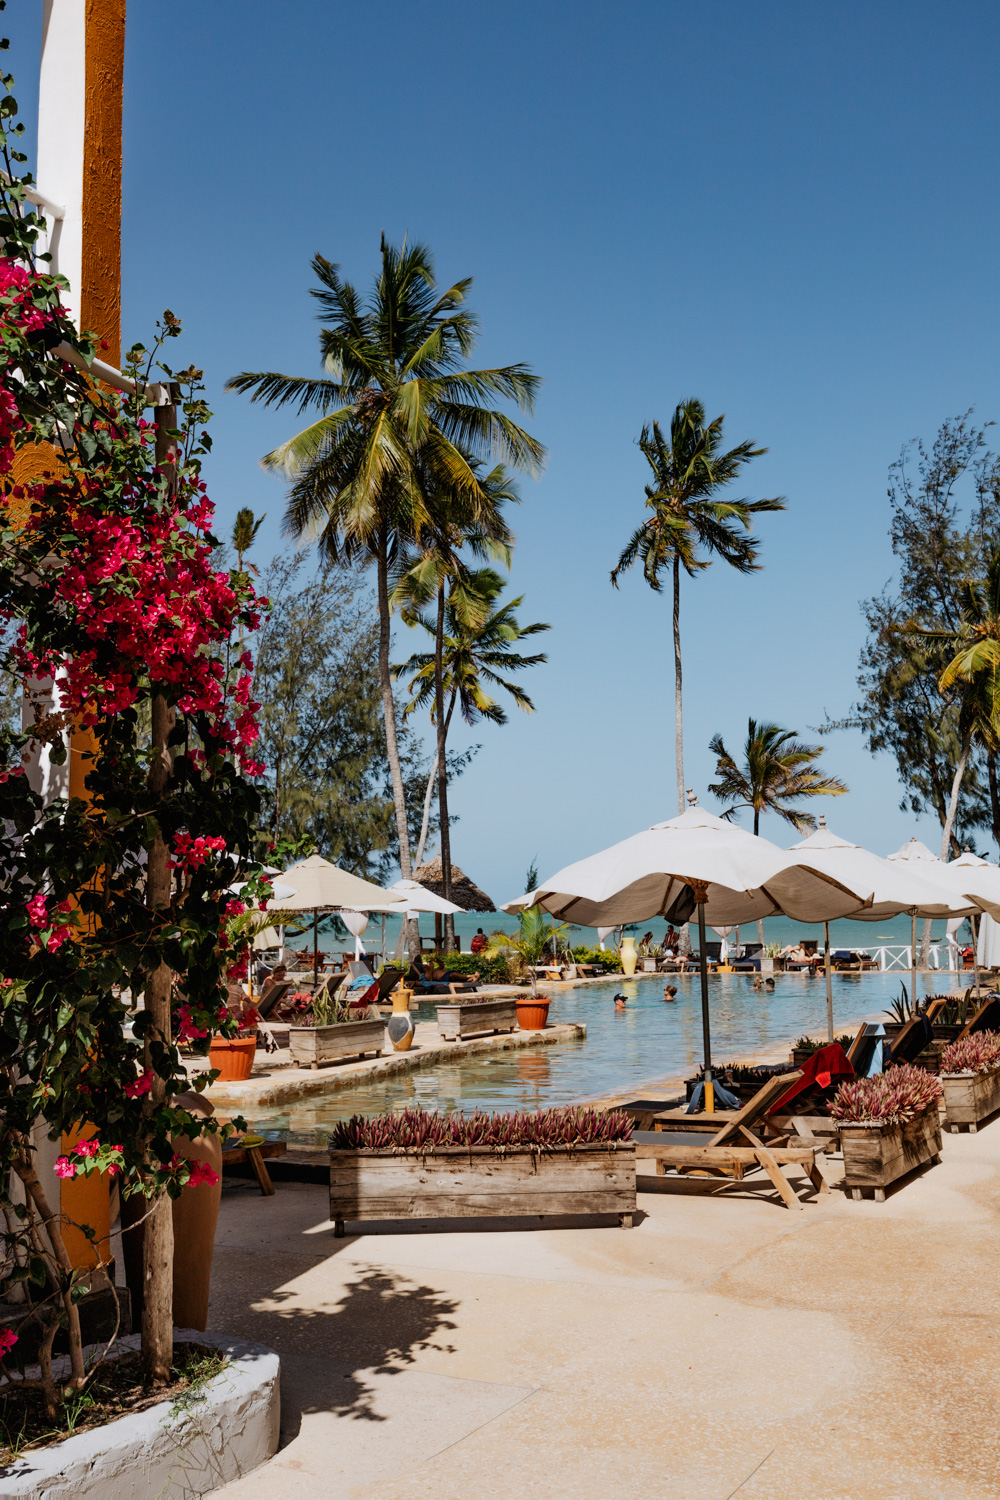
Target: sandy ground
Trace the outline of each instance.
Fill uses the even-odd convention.
[[[725,1189],[710,1180],[642,1177],[636,1226],[631,1231],[572,1220],[366,1226],[366,1233],[334,1240],[323,1186],[285,1183],[267,1200],[249,1185],[226,1185],[218,1234],[209,1327],[272,1345],[282,1356],[283,1445],[272,1462],[218,1493],[230,1500],[475,1500],[491,1496],[560,1500],[995,1500],[1000,1496],[1000,1255],[1000,1121],[973,1135],[946,1135],[943,1159],[890,1191],[885,1204],[851,1202],[837,1187],[839,1159],[824,1166],[835,1191],[807,1198],[802,1212],[785,1209],[762,1173]]]

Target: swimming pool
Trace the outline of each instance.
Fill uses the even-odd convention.
[[[703,1059],[699,976],[671,976],[679,991],[675,1003],[663,1003],[661,980],[614,980],[562,992],[552,999],[549,1022],[580,1021],[587,1025],[587,1040],[476,1057],[427,1067],[301,1101],[260,1114],[242,1109],[257,1129],[285,1134],[291,1142],[323,1144],[331,1123],[356,1113],[375,1114],[410,1104],[446,1112],[544,1107],[575,1103],[616,1091],[631,1091],[652,1080],[689,1075]],[[751,975],[710,975],[713,1063],[720,1066],[804,1035],[825,1036],[825,986],[822,978],[778,974],[774,993],[753,991]],[[833,976],[834,1022],[838,1031],[856,1018],[880,1014],[900,991],[900,975],[867,973]],[[953,987],[955,976],[928,974],[919,978],[922,994]],[[619,989],[630,997],[625,1012],[615,1010],[612,997]]]

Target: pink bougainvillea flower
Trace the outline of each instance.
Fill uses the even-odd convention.
[[[153,1076],[152,1070],[147,1067],[139,1078],[126,1085],[124,1091],[128,1098],[138,1098],[150,1092],[152,1086]]]
[[[98,1154],[100,1147],[99,1142],[95,1140],[77,1142],[75,1148],[76,1154],[83,1157],[92,1157]]]
[[[54,1164],[54,1170],[57,1176],[61,1178],[73,1178],[76,1174],[76,1169],[73,1163],[65,1156],[60,1156]]]
[[[219,1182],[219,1175],[208,1163],[202,1160],[191,1160],[190,1165],[190,1173],[187,1184],[189,1186],[207,1185],[214,1186]]]
[[[0,1331],[0,1358],[4,1357],[11,1351],[18,1341],[18,1337],[10,1328],[6,1328]]]

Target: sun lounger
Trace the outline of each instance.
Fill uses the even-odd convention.
[[[691,1115],[669,1109],[653,1116],[653,1131],[635,1131],[636,1159],[654,1159],[658,1174],[669,1168],[679,1172],[702,1171],[741,1182],[747,1169],[763,1168],[788,1208],[803,1208],[795,1189],[780,1168],[786,1165],[798,1165],[821,1195],[830,1191],[815,1161],[823,1147],[806,1145],[788,1145],[786,1135],[769,1134],[768,1112],[802,1075],[800,1070],[770,1078],[744,1107],[731,1115]],[[697,1135],[709,1135],[709,1139],[696,1140]]]
[[[1000,1031],[1000,998],[992,996],[983,1004],[959,1035],[959,1039],[983,1031]]]
[[[266,1019],[279,1004],[293,987],[291,980],[285,980],[268,984],[261,995],[256,1008],[262,1019]]]
[[[922,1013],[915,1016],[903,1026],[892,1042],[890,1060],[891,1064],[912,1063],[929,1046],[933,1039],[933,1028],[926,1016]]]
[[[870,1077],[883,1071],[884,1056],[886,1045],[884,1026],[880,1023],[862,1023],[857,1034],[846,1055],[858,1077]]]

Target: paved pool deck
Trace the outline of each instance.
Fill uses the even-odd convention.
[[[274,1346],[282,1360],[282,1447],[267,1465],[216,1493],[227,1500],[629,1500],[994,1500],[1000,1493],[1000,1119],[971,1135],[945,1135],[943,1160],[890,1190],[885,1204],[851,1202],[839,1188],[840,1160],[823,1160],[833,1191],[789,1212],[760,1173],[739,1185],[641,1174],[637,1223],[631,1231],[580,1220],[396,1224],[335,1241],[323,1185],[284,1183],[266,1200],[250,1185],[226,1185],[217,1241],[209,1328]]]

